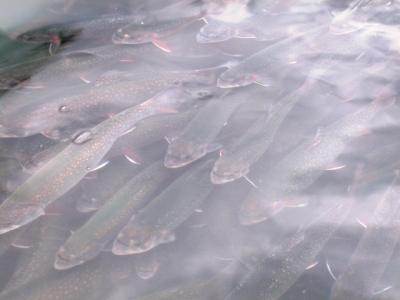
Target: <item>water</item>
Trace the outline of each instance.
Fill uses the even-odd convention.
[[[56,300],[102,299],[106,300],[199,299],[281,299],[334,300],[399,299],[399,214],[399,132],[398,29],[400,5],[397,1],[271,1],[267,0],[139,1],[48,0],[18,7],[3,3],[1,7],[0,68],[0,299]]]

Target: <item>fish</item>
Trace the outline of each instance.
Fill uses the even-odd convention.
[[[345,151],[346,143],[353,139],[369,128],[370,121],[381,111],[391,106],[396,100],[396,96],[383,90],[380,95],[369,104],[350,114],[346,115],[324,128],[313,141],[306,140],[298,145],[281,160],[267,169],[260,167],[262,169],[260,179],[262,185],[257,189],[253,189],[248,195],[241,206],[239,214],[240,222],[245,225],[255,224],[263,221],[282,210],[286,205],[291,206],[289,199],[295,194],[301,192],[319,178],[324,171],[331,168],[336,162],[337,157]]]
[[[74,51],[60,56],[59,58],[43,67],[39,70],[30,79],[29,83],[32,85],[52,87],[55,85],[65,85],[66,79],[72,83],[85,83],[85,81],[93,81],[93,77],[98,73],[101,68],[108,68],[122,61],[126,64],[129,60],[133,62],[138,59],[138,54],[139,54],[145,51],[151,51],[150,47],[136,47],[109,45]]]
[[[389,262],[399,238],[400,227],[398,221],[400,209],[400,201],[398,200],[399,188],[399,176],[398,173],[386,189],[383,194],[378,195],[379,199],[371,219],[367,221],[367,226],[355,250],[352,254],[349,262],[344,272],[339,275],[332,288],[331,292],[330,299],[371,299],[374,295],[377,284],[384,272],[386,267]]]
[[[206,176],[206,172],[211,165],[212,160],[210,159],[202,162],[186,171],[179,177],[175,180],[138,213],[134,215],[131,219],[122,229],[114,241],[112,251],[115,255],[126,255],[146,252],[161,244],[168,243],[175,240],[175,236],[173,232],[178,227],[195,212],[195,209],[199,208],[213,188],[208,176]]]
[[[40,133],[48,136],[58,129],[62,129],[68,126],[77,129],[82,128],[86,125],[94,125],[112,115],[119,112],[133,105],[138,104],[150,98],[156,94],[170,87],[177,87],[186,82],[194,82],[208,84],[213,82],[215,69],[193,71],[148,72],[139,74],[130,74],[125,72],[108,74],[105,78],[112,77],[111,82],[87,89],[75,94],[48,99],[39,102],[33,101],[27,103],[15,101],[11,98],[6,102],[0,102],[0,137],[24,137]]]
[[[272,79],[271,69],[279,74],[283,74],[287,76],[292,73],[303,54],[308,52],[304,49],[305,39],[311,39],[317,37],[326,30],[325,26],[317,26],[317,27],[303,33],[291,36],[253,54],[243,60],[220,74],[216,85],[221,88],[234,88],[249,85],[255,83],[267,86],[272,84]],[[274,83],[280,81],[275,79]],[[266,71],[269,74],[265,75]]]
[[[31,176],[8,197],[0,206],[0,234],[16,229],[35,220],[45,214],[45,208],[75,186],[89,173],[103,163],[102,160],[118,137],[131,130],[138,121],[150,116],[178,110],[183,108],[190,100],[178,87],[160,94],[136,106],[131,107],[115,115],[89,130],[81,133],[63,150]]]
[[[162,161],[159,161],[152,164],[130,180],[105,203],[84,225],[72,234],[62,246],[58,250],[54,264],[55,269],[60,270],[64,270],[72,268],[95,258],[118,233],[129,220],[131,216],[137,212],[160,188],[165,181],[170,177],[171,171],[163,167]]]
[[[160,22],[153,22],[146,24],[130,24],[118,29],[112,36],[112,40],[114,44],[139,44],[152,43],[165,52],[171,52],[167,45],[164,45],[163,38],[170,36],[202,18],[204,14],[201,10],[194,10],[193,15],[175,19],[167,20]]]
[[[23,246],[28,248],[22,249],[22,253],[17,261],[15,271],[5,288],[7,292],[18,289],[25,285],[40,279],[45,278],[54,274],[54,270],[52,262],[48,257],[53,257],[60,246],[68,235],[70,226],[72,224],[79,221],[79,218],[72,216],[73,209],[70,205],[70,198],[66,197],[56,204],[53,208],[55,212],[62,212],[62,214],[49,215],[35,221],[27,228],[17,237],[15,246],[19,247],[22,240]],[[6,234],[20,231],[12,231]]]
[[[132,177],[137,175],[143,168],[142,166],[132,164],[127,162],[125,158],[113,159],[107,167],[98,171],[95,180],[91,179],[83,179],[81,183],[77,186],[80,187],[75,206],[76,210],[81,213],[89,213],[97,210],[104,205],[107,201],[111,199],[113,194],[129,181]]]
[[[41,44],[46,43],[48,44],[49,52],[53,55],[63,49],[63,46],[72,42],[74,47],[77,47],[77,43],[81,41],[92,46],[103,44],[111,40],[112,35],[118,28],[137,21],[138,15],[106,14],[88,20],[61,22],[57,24],[52,24],[37,28],[31,29],[16,36],[16,40],[32,44]]]
[[[262,50],[257,52],[220,74],[217,84],[220,88],[230,88],[244,86],[255,83],[269,87],[279,85],[280,79],[288,80],[294,78],[307,76],[309,71],[308,67],[313,64],[311,58],[317,55],[322,58],[328,56],[328,60],[322,63],[317,60],[314,64],[322,64],[324,69],[328,69],[338,64],[338,58],[342,58],[346,57],[356,59],[368,52],[372,57],[381,57],[380,53],[367,45],[368,37],[364,36],[335,35],[327,33],[327,26],[324,24],[281,40]]]
[[[116,277],[119,273],[130,274],[130,269],[133,269],[134,263],[133,258],[124,258],[103,254],[100,258],[78,268],[63,272],[57,272],[46,278],[46,283],[44,286],[42,279],[31,282],[18,289],[3,292],[0,296],[0,300],[54,300],[59,299],[74,300],[83,298],[93,300],[103,297],[113,288],[120,278]]]
[[[238,90],[209,101],[189,123],[181,133],[171,139],[164,162],[165,166],[169,168],[178,168],[189,164],[199,159],[207,154],[220,148],[220,145],[213,142],[226,123],[228,122],[229,118],[237,108],[247,100],[247,95],[246,90]]]
[[[313,83],[308,81],[301,88],[278,100],[272,109],[270,117],[264,116],[254,124],[238,139],[231,145],[223,148],[220,152],[220,156],[214,165],[211,175],[211,181],[215,184],[221,184],[233,181],[248,174],[252,165],[258,161],[273,141],[276,133],[280,126],[294,106],[302,99],[307,98],[307,93],[313,93]]]
[[[317,256],[334,233],[342,223],[353,205],[353,201],[345,197],[341,200],[339,195],[339,199],[329,199],[334,205],[330,204],[329,208],[324,207],[325,211],[315,219],[304,229],[295,234],[292,240],[297,240],[294,246],[290,247],[282,253],[279,253],[280,258],[277,266],[273,266],[271,272],[267,278],[263,277],[259,277],[260,273],[265,272],[266,268],[272,257],[264,261],[251,276],[247,279],[247,283],[230,295],[229,300],[241,299],[248,293],[250,288],[254,291],[254,295],[253,299],[260,299],[277,300],[292,286],[308,267],[314,263]]]

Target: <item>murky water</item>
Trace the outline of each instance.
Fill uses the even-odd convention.
[[[396,1],[315,1],[225,0],[137,1],[51,0],[19,8],[2,4],[2,32],[0,38],[0,274],[0,300],[95,300],[213,299],[236,300],[307,299],[358,300],[399,299],[400,180],[398,155],[400,148],[398,74],[400,3]]]

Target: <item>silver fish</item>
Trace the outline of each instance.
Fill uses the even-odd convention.
[[[187,95],[182,95],[182,89],[172,89],[148,100],[139,105],[127,109],[101,123],[89,131],[84,132],[77,136],[72,143],[29,178],[8,198],[0,206],[0,234],[13,230],[33,221],[45,213],[46,206],[56,200],[80,182],[83,177],[101,164],[103,158],[111,148],[116,139],[134,127],[137,122],[149,116],[175,111],[189,102]]]
[[[284,208],[287,200],[295,193],[303,190],[312,184],[325,170],[330,169],[338,156],[345,151],[346,143],[369,127],[370,120],[376,116],[379,112],[393,104],[396,98],[395,96],[383,92],[378,98],[366,106],[351,114],[347,115],[336,121],[323,130],[319,136],[313,141],[306,141],[300,144],[296,147],[280,161],[266,170],[263,170],[260,179],[262,185],[257,189],[252,190],[244,201],[240,211],[240,219],[242,224],[252,224],[264,221]]]
[[[60,248],[57,253],[54,266],[58,270],[63,270],[71,268],[84,263],[96,257],[129,220],[131,216],[144,206],[146,201],[158,190],[162,184],[170,175],[171,171],[163,167],[162,162],[155,162],[128,182],[103,206],[78,230],[72,234]]]
[[[251,126],[245,134],[231,145],[221,150],[220,156],[214,165],[211,175],[211,181],[215,184],[221,184],[233,181],[248,174],[252,165],[261,157],[271,144],[278,129],[288,114],[296,104],[302,99],[307,98],[307,92],[312,92],[312,87],[313,83],[307,81],[301,88],[279,100],[272,109],[270,117],[265,116]]]
[[[376,207],[371,220],[368,220],[367,227],[350,259],[350,261],[344,273],[340,275],[335,282],[331,291],[330,299],[369,299],[373,297],[376,286],[384,271],[399,239],[400,227],[398,220],[400,209],[400,202],[398,198],[399,192],[399,178],[397,173],[396,177],[385,191],[383,195],[379,195],[380,199]]]
[[[58,128],[80,125],[87,124],[95,124],[107,118],[110,114],[117,113],[133,105],[141,103],[158,93],[170,87],[178,86],[186,82],[193,82],[209,84],[214,81],[214,70],[189,71],[147,72],[136,74],[121,73],[117,75],[111,73],[112,83],[84,89],[81,93],[65,96],[60,96],[50,101],[42,101],[38,102],[32,101],[27,104],[22,101],[9,101],[1,103],[0,124],[0,136],[27,136],[39,133],[48,133]]]
[[[213,160],[207,160],[188,170],[165,189],[142,210],[138,214],[134,215],[127,225],[121,230],[114,242],[112,252],[117,255],[126,255],[146,252],[161,244],[171,242],[175,239],[173,231],[194,213],[195,209],[199,207],[213,188],[206,173],[211,165]]]
[[[295,234],[294,240],[299,239],[293,247],[289,247],[284,253],[278,253],[282,258],[276,268],[275,266],[267,278],[258,278],[260,272],[265,272],[266,264],[269,260],[262,264],[262,268],[258,267],[259,272],[254,272],[248,281],[255,293],[254,299],[260,299],[277,300],[292,286],[308,267],[314,263],[317,256],[324,246],[347,216],[352,206],[353,201],[349,201],[346,199],[340,199],[339,204],[331,206],[328,210],[324,212],[307,226],[305,230]],[[248,288],[245,283],[242,288],[238,289],[229,299],[242,299]],[[333,202],[339,200],[337,199],[329,199]],[[254,287],[256,282],[257,288]]]
[[[196,116],[177,137],[172,138],[165,157],[165,166],[169,168],[178,168],[187,165],[213,151],[217,150],[221,145],[213,143],[215,139],[237,107],[246,101],[247,97],[246,89],[242,90],[234,91],[226,96],[213,99],[206,105],[202,108]]]

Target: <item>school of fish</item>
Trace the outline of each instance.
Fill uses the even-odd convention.
[[[126,0],[108,1],[86,0],[51,0],[41,13],[13,28],[0,31],[0,269],[0,300],[325,300],[400,300],[400,141],[400,2],[396,0]]]

